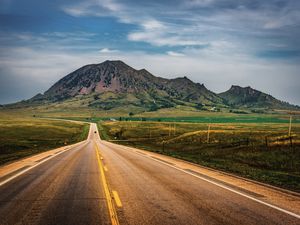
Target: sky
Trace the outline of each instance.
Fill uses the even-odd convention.
[[[249,86],[272,95],[281,100],[300,105],[300,1],[296,0],[156,0],[150,1],[124,0],[0,0],[0,105],[26,99],[45,91],[58,80],[83,65],[102,62],[106,60],[120,60],[137,69],[145,68],[154,75],[169,78],[186,76],[195,82],[202,83],[209,89],[217,93],[225,91],[232,85]]]

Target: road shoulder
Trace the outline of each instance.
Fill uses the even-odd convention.
[[[207,168],[178,159],[171,157],[148,151],[134,148],[132,147],[122,146],[123,150],[128,150],[140,155],[144,156],[173,167],[177,168],[190,174],[194,175],[210,182],[212,182],[233,190],[256,199],[263,202],[267,203],[299,215],[300,215],[300,194],[282,189],[263,184],[250,180],[241,178],[237,176],[229,174],[219,171]],[[102,141],[104,144],[113,146],[114,145],[120,146],[120,145],[106,141]]]
[[[70,145],[61,147],[47,151],[28,157],[24,158],[20,160],[9,163],[4,165],[0,167],[0,186],[2,185],[13,178],[26,171],[56,156],[73,148],[83,144],[87,142],[87,140]]]

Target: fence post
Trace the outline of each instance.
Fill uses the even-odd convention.
[[[176,123],[174,121],[174,136],[176,136]]]
[[[290,147],[292,147],[292,136],[289,136],[290,143]]]
[[[289,126],[288,135],[291,136],[292,120],[292,116],[290,114]]]
[[[210,141],[210,124],[208,125],[207,136],[207,143],[211,142]]]

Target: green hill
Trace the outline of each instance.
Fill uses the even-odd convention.
[[[268,94],[266,94],[260,91],[254,89],[248,86],[249,87],[241,87],[236,85],[232,85],[230,89],[227,91],[219,94],[220,97],[224,99],[225,103],[231,107],[238,108],[252,108],[275,109],[295,109],[299,108],[299,107],[292,105],[286,102],[281,101]]]

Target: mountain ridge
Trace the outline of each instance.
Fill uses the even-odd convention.
[[[267,107],[271,108],[282,107],[293,107],[293,105],[275,98],[271,95],[262,92],[252,88],[251,86],[242,87],[238,85],[232,85],[230,89],[224,92],[220,93],[219,94],[220,98],[221,96],[229,106],[242,107],[246,108],[249,107],[258,107],[262,108]]]
[[[161,108],[169,108],[183,105],[196,108],[196,109],[209,110],[213,108],[265,108],[272,109],[277,108],[281,109],[296,108],[300,107],[276,99],[272,96],[248,87],[243,88],[237,85],[233,85],[228,91],[218,94],[207,89],[204,84],[196,83],[185,76],[172,79],[168,79],[155,76],[145,69],[136,70],[120,60],[112,61],[108,60],[98,64],[89,64],[81,67],[62,78],[54,84],[43,94],[38,94],[28,100],[22,102],[23,105],[35,104],[35,105],[67,102],[74,98],[80,102],[80,107],[94,107],[105,110],[130,105],[149,111],[154,111]]]

